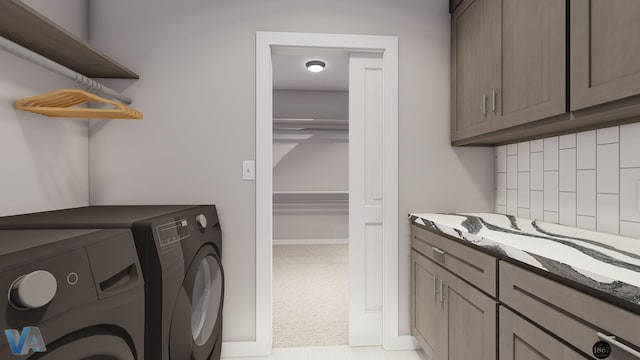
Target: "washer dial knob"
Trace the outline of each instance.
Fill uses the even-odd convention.
[[[55,278],[50,272],[42,270],[37,270],[25,275],[23,275],[14,281],[9,290],[9,301],[16,309],[23,310],[34,309],[42,307],[50,303],[55,296],[57,289],[57,282]]]
[[[196,217],[196,222],[201,229],[206,229],[207,223],[207,219],[205,215],[203,214],[201,214]]]

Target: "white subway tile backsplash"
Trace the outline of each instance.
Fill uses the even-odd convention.
[[[640,168],[633,168],[629,169],[620,169],[620,219],[623,220],[636,222],[640,222]]]
[[[540,140],[536,140],[530,141],[530,152],[542,152],[544,148],[543,141],[542,139],[538,139]]]
[[[551,170],[558,170],[558,137],[548,138],[544,139],[544,171]]]
[[[560,169],[559,178],[559,191],[576,191],[576,148],[569,148],[560,150],[559,169]]]
[[[636,167],[640,167],[640,123],[635,123],[631,124],[620,126],[620,168]]]
[[[516,190],[508,190],[507,193],[507,214],[515,216],[517,216],[518,201],[517,199],[518,191]]]
[[[577,170],[577,214],[596,217],[596,170]]]
[[[559,215],[557,212],[545,211],[544,212],[544,219],[542,219],[546,222],[558,223],[559,221]]]
[[[531,171],[530,172],[530,184],[531,190],[543,190],[543,176],[544,172],[543,167],[543,153],[531,153],[530,166]]]
[[[619,176],[618,178],[619,170],[619,145],[615,142],[614,144],[598,145],[597,150],[597,192],[600,193],[614,194],[618,193]]]
[[[530,191],[530,214],[532,219],[543,220],[544,215],[543,202],[543,191]]]
[[[496,147],[496,172],[501,173],[503,173],[507,171],[507,150],[506,145],[502,145],[504,146],[500,146]]]
[[[544,171],[544,211],[558,211],[558,198],[559,194],[558,183],[558,171]]]
[[[614,234],[620,234],[640,238],[640,123],[558,136],[496,147],[496,192],[495,196],[496,212]]]
[[[621,235],[640,239],[640,223],[630,222],[624,221],[620,221],[620,233]]]
[[[597,144],[606,144],[618,142],[619,138],[619,127],[609,127],[611,128],[606,128],[597,130]]]
[[[517,167],[519,172],[528,171],[529,171],[529,169],[530,149],[529,151],[530,146],[529,142],[525,142],[518,144],[518,163]]]
[[[576,226],[576,192],[560,192],[559,197],[559,223],[563,225],[572,226]]]
[[[506,177],[507,177],[506,173],[498,173],[496,176],[496,204],[501,205],[505,205],[506,207],[507,201],[507,182]]]
[[[597,231],[615,234],[619,232],[619,208],[618,195],[606,194],[597,194],[597,205],[596,219]]]
[[[596,231],[596,218],[594,217],[577,215],[576,224],[577,227],[579,228]]]
[[[509,155],[507,158],[507,189],[517,189],[518,173],[518,155]]]
[[[591,131],[583,132],[577,134],[577,169],[596,169],[596,134],[595,129]]]
[[[576,134],[570,134],[566,135],[563,135],[559,137],[559,149],[563,149],[572,148],[576,147]]]
[[[529,208],[529,185],[530,177],[529,172],[522,172],[518,174],[518,185],[517,189],[518,193],[518,207]]]

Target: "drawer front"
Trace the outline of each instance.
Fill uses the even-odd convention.
[[[598,332],[615,336],[624,343],[636,347],[640,344],[640,316],[583,293],[564,285],[504,261],[500,261],[499,269],[500,279],[500,301],[512,308],[578,349],[594,358],[592,351],[594,344],[599,341]],[[639,359],[618,348],[611,343],[612,354],[607,358],[619,360],[626,359]]]
[[[411,243],[413,248],[438,264],[492,296],[496,298],[496,283],[497,259],[491,256],[421,228],[413,224],[411,234],[412,239]]]
[[[585,360],[585,357],[529,322],[500,305],[499,318],[499,346],[500,350],[499,355],[499,360],[521,360],[542,359]]]

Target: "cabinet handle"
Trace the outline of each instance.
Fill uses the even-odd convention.
[[[440,301],[442,304],[445,298],[444,293],[444,281],[442,280],[440,280],[440,292],[439,290],[440,297]]]
[[[486,115],[487,111],[487,98],[486,94],[483,94],[482,105],[482,114],[485,115]]]
[[[438,292],[437,285],[437,279],[435,275],[432,275],[433,281],[433,287],[434,297],[437,297]]]
[[[605,341],[618,348],[630,354],[639,359],[640,359],[640,352],[637,351],[618,341],[617,341],[615,336],[609,336],[599,332],[597,332],[597,335],[599,339]]]
[[[492,95],[493,99],[493,103],[492,108],[493,112],[496,113],[497,107],[497,93],[495,89],[494,88]]]
[[[445,255],[447,252],[443,250],[436,247],[432,247],[433,251],[436,253],[437,253],[441,255]]]

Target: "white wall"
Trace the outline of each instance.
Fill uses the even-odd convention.
[[[75,87],[72,82],[6,52],[0,51],[0,164],[3,170],[0,179],[0,216],[88,205],[88,120],[48,118],[13,109],[13,103],[21,98],[34,96],[63,87]],[[43,0],[28,0],[27,3],[82,39],[87,39],[87,0],[65,0],[52,2]]]
[[[316,118],[335,119],[347,119],[349,111],[349,100],[347,91],[322,91],[300,90],[274,90],[273,95],[273,114],[274,118],[303,118],[312,119]]]
[[[496,212],[604,232],[640,238],[640,143],[640,123],[625,125],[518,143],[496,148]]]
[[[97,204],[120,203],[216,203],[219,207],[225,242],[223,260],[227,276],[224,341],[246,341],[255,339],[255,184],[241,180],[241,160],[255,158],[255,31],[276,31],[399,35],[400,203],[400,333],[409,334],[409,212],[446,211],[491,211],[494,205],[494,172],[493,149],[452,149],[449,144],[449,81],[450,19],[447,0],[328,0],[320,2],[308,0],[188,0],[182,1],[162,0],[112,1],[91,1],[91,43],[130,66],[141,75],[141,80],[109,82],[114,86],[126,90],[134,99],[133,105],[144,112],[145,120],[138,122],[106,121],[91,129],[91,202]]]

